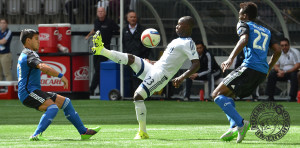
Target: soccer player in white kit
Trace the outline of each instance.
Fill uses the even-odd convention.
[[[198,55],[194,41],[191,39],[192,29],[194,25],[194,19],[189,16],[184,16],[179,19],[176,28],[176,32],[179,37],[175,39],[168,45],[163,54],[161,58],[153,65],[145,60],[131,54],[108,50],[104,48],[101,35],[99,31],[94,35],[93,40],[94,46],[91,48],[95,55],[102,55],[117,63],[122,64],[130,65],[137,77],[144,81],[140,85],[135,92],[133,97],[134,101],[137,119],[139,123],[139,131],[134,139],[145,139],[149,138],[146,129],[146,108],[144,102],[145,99],[149,97],[155,92],[160,90],[166,86],[171,79],[178,71],[187,58],[188,59],[191,60],[192,64],[190,68],[180,76],[171,80],[173,84],[177,89],[183,81],[185,79],[198,70],[200,65]]]

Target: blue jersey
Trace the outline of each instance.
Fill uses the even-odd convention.
[[[23,102],[33,90],[41,89],[40,81],[41,79],[41,71],[37,67],[38,64],[43,63],[36,52],[29,49],[25,48],[19,57],[17,66],[18,86],[18,96],[21,102]]]
[[[246,46],[245,46],[243,50],[245,57],[243,61],[242,66],[244,66],[266,74],[268,73],[269,66],[267,62],[267,55],[269,47],[272,43],[271,38],[271,31],[266,28],[253,22],[249,21],[250,22],[239,22],[237,26],[237,33],[240,37],[241,36],[245,34],[248,34],[248,42]]]
[[[9,53],[10,53],[10,43],[12,39],[12,32],[8,29],[6,29],[3,33],[0,29],[0,40],[3,39],[7,40],[8,41],[4,44],[0,45],[0,54]]]

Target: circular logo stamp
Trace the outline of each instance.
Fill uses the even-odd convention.
[[[284,108],[282,105],[278,105],[274,102],[265,102],[267,103],[258,104],[260,105],[256,106],[252,112],[250,119],[251,126],[251,130],[257,130],[255,134],[257,137],[263,140],[270,141],[276,141],[280,139],[285,135],[286,135],[289,130],[290,126],[290,118],[289,114]]]

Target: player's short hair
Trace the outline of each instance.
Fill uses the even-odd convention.
[[[244,3],[240,3],[240,8],[243,9],[242,13],[245,14],[247,14],[249,18],[249,20],[255,20],[258,14],[257,9],[257,5],[255,3],[251,2],[242,2]]]
[[[285,38],[283,38],[279,41],[282,42],[280,41],[285,41],[289,44],[287,45],[290,45],[289,40],[290,39]]]
[[[8,19],[6,18],[0,18],[0,21],[4,20],[8,25]]]
[[[27,38],[33,39],[32,38],[35,34],[39,34],[39,32],[35,30],[31,29],[25,29],[21,31],[20,37],[20,41],[21,41],[24,46]]]
[[[188,16],[184,16],[183,18],[186,23],[187,23],[192,29],[195,23],[194,19],[192,18],[194,17]]]

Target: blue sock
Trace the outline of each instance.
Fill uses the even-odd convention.
[[[230,100],[232,99],[228,99],[226,96],[222,95],[220,95],[216,97],[214,101],[215,101],[215,103],[219,105],[222,110],[231,118],[235,121],[235,122],[238,127],[242,127],[243,125],[243,119],[235,109],[231,101]]]
[[[76,128],[80,134],[84,134],[85,133],[87,129],[83,124],[79,116],[73,107],[70,99],[68,98],[66,98],[62,106],[62,108],[66,117]]]
[[[53,104],[49,106],[48,107],[46,111],[41,118],[38,126],[34,134],[32,135],[35,136],[45,131],[47,127],[51,124],[53,119],[54,119],[56,115],[59,110],[56,104]]]
[[[229,116],[226,114],[227,117],[229,122],[230,122],[230,128],[234,128],[236,125],[235,121]],[[234,108],[235,108],[235,102],[232,100],[234,99],[228,98]]]

